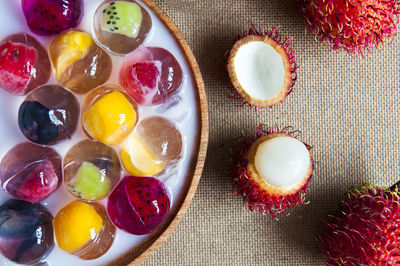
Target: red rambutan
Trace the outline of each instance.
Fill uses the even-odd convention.
[[[353,55],[362,55],[366,52],[370,52],[374,47],[378,48],[386,39],[394,36],[397,32],[398,16],[400,13],[400,0],[299,0],[302,12],[308,22],[307,25],[311,32],[315,33],[317,39],[321,41],[327,41],[334,50],[343,49]]]
[[[232,186],[236,196],[241,196],[251,211],[257,210],[263,214],[270,213],[271,217],[276,217],[277,212],[285,214],[285,210],[290,207],[299,205],[304,203],[304,196],[307,191],[309,181],[313,172],[313,162],[309,151],[311,147],[297,139],[298,131],[290,131],[291,127],[287,127],[280,131],[276,127],[268,128],[261,124],[252,137],[242,136],[237,151],[233,153],[230,170]]]
[[[229,53],[228,63],[227,67],[231,82],[237,92],[237,96],[241,96],[249,105],[259,107],[270,107],[283,100],[293,89],[297,77],[296,72],[298,67],[295,60],[295,53],[291,46],[292,42],[292,38],[283,39],[277,31],[277,27],[267,30],[263,30],[260,23],[258,29],[252,24],[251,28],[234,40],[234,44]]]
[[[400,194],[397,187],[391,189],[383,188],[373,185],[366,185],[358,189],[353,189],[347,192],[346,196],[335,213],[327,216],[325,228],[326,232],[318,237],[321,247],[320,252],[326,256],[326,265],[400,265]]]

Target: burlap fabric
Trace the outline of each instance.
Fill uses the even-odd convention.
[[[325,45],[316,42],[313,35],[305,30],[305,21],[300,14],[295,0],[155,0],[174,21],[182,31],[197,57],[205,82],[209,105],[210,125],[210,139],[206,163],[201,181],[189,211],[175,232],[160,249],[146,260],[144,265],[323,265],[324,259],[318,252],[318,245],[315,240],[316,234],[322,230],[321,219],[336,207],[348,187],[371,183],[388,186],[396,182],[400,177],[399,156],[399,136],[400,36],[396,37],[391,45],[386,44],[383,50],[363,59],[351,57],[344,53],[336,53]],[[243,131],[248,134],[253,132],[257,125],[262,122],[270,124],[276,122],[281,126],[290,125],[302,131],[301,139],[313,146],[312,152],[316,168],[307,198],[311,203],[291,210],[289,217],[281,217],[278,221],[243,208],[241,200],[233,198],[230,188],[230,180],[226,173],[230,148]],[[294,36],[293,45],[300,68],[295,90],[284,103],[256,112],[247,107],[238,107],[239,101],[230,100],[230,85],[225,67],[225,53],[231,47],[233,37],[247,28],[251,22],[261,22],[267,26],[278,25],[283,36]]]

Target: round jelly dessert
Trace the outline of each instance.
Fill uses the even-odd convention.
[[[25,201],[12,199],[7,201],[0,206],[0,251],[5,257],[14,262],[22,264],[33,264],[38,262],[45,258],[52,250],[54,246],[53,231],[52,221],[53,217],[42,205],[35,203],[30,203]]]
[[[180,133],[172,122],[165,118],[159,116],[155,116],[144,119],[140,122],[136,128],[136,132],[131,134],[124,142],[121,152],[121,159],[124,166],[130,174],[138,176],[146,176],[155,175],[159,173],[169,164],[176,161],[180,156],[182,148],[182,138]]]
[[[53,221],[56,242],[59,248],[81,258],[82,259],[89,260],[97,258],[105,254],[112,244],[114,240],[115,232],[115,228],[110,221],[108,217],[105,209],[101,204],[95,203],[90,203],[79,201],[74,201],[63,208],[58,212]]]
[[[138,118],[137,115],[137,107],[135,102],[124,92],[119,87],[112,85],[107,85],[95,89],[88,94],[84,102],[82,109],[82,125],[85,132],[91,137],[107,144],[114,145],[119,144],[131,133],[135,126]]]
[[[64,181],[69,191],[75,196],[85,200],[100,200],[107,196],[119,181],[121,173],[121,168],[118,156],[114,149],[98,141],[87,140],[83,140],[72,147],[68,152],[64,159],[64,164],[63,168],[64,172]]]
[[[57,34],[68,29],[74,28],[78,26],[83,16],[83,4],[82,0],[22,0],[22,8],[27,23],[30,29],[35,33],[41,35],[52,35]]]
[[[19,33],[7,37],[0,42],[0,87],[13,94],[20,95],[24,95],[38,86],[47,82],[50,76],[50,71],[51,69],[49,57],[44,47],[36,40],[31,36],[25,33]]]
[[[182,70],[178,62],[170,52],[162,48],[156,47],[140,47],[140,48],[131,53],[126,57],[120,70],[119,81],[121,85],[136,102],[140,105],[155,105],[166,102],[177,90],[182,85]]]
[[[15,197],[32,202],[39,202],[44,199],[57,189],[62,177],[61,166],[62,160],[58,153],[49,147],[45,147],[33,144],[33,143],[26,142],[17,145],[9,151],[5,155],[0,163],[0,177],[3,190]]]
[[[24,136],[33,142],[44,145],[51,145],[70,138],[75,131],[78,123],[80,108],[79,103],[75,96],[69,91],[57,85],[45,85],[33,90],[26,98],[19,108],[18,119],[19,126]]]
[[[122,230],[135,235],[141,235],[153,232],[158,225],[163,221],[169,212],[170,208],[170,200],[165,187],[161,182],[154,178],[150,177],[143,177],[125,176],[115,188],[110,195],[108,200],[107,209],[110,218],[114,225]]]
[[[112,65],[111,57],[94,42],[90,34],[82,31],[71,30],[58,36],[50,45],[49,51],[51,60],[55,69],[56,78],[61,85],[72,90],[74,93],[83,94],[107,81],[111,73]]]
[[[149,13],[135,1],[131,0],[118,1],[108,0],[102,3],[96,10],[93,23],[96,36],[98,40],[105,48],[111,52],[119,54],[126,54],[136,49],[145,39],[152,27],[152,22]]]

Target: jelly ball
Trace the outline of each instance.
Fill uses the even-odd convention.
[[[85,132],[91,137],[107,144],[114,145],[119,144],[131,133],[135,126],[137,121],[137,107],[135,102],[117,86],[107,85],[95,89],[88,94],[83,105],[82,116],[82,125]]]
[[[95,44],[90,34],[82,31],[71,30],[60,35],[50,44],[50,57],[56,72],[56,78],[61,85],[79,94],[83,94],[107,81],[111,73],[112,65],[111,57],[103,50]]]
[[[167,102],[170,97],[175,93],[182,83],[182,70],[178,62],[170,52],[162,48],[154,47],[141,47],[126,57],[121,68],[119,76],[119,81],[121,85],[136,102],[140,105],[155,105]]]
[[[141,235],[153,232],[156,228],[162,222],[169,212],[170,208],[170,200],[165,187],[161,182],[154,178],[150,177],[143,177],[125,176],[115,188],[110,195],[108,201],[107,210],[110,218],[114,225],[122,230],[135,235]]]
[[[144,176],[155,175],[161,172],[167,164],[175,163],[180,156],[182,148],[182,138],[180,133],[172,122],[165,118],[158,116],[154,116],[142,120],[138,125],[136,129],[136,134],[134,133],[129,136],[124,143],[121,152],[121,159],[126,169],[130,174],[138,176]]]
[[[40,202],[56,190],[62,178],[61,165],[62,160],[59,154],[54,150],[48,147],[40,146],[27,142],[16,145],[5,155],[0,163],[0,176],[3,190],[15,197],[32,202]]]
[[[121,167],[117,153],[110,147],[98,141],[87,140],[83,140],[72,147],[68,152],[64,159],[64,181],[69,191],[75,196],[85,200],[100,200],[107,196],[119,181],[121,173]]]
[[[54,246],[52,221],[53,217],[42,205],[35,203],[30,203],[25,201],[12,199],[7,201],[0,206],[0,251],[5,257],[14,262],[22,264],[33,264],[38,262],[45,258],[52,250]]]
[[[25,18],[30,29],[35,33],[41,35],[54,35],[66,30],[77,27],[82,19],[83,13],[83,4],[82,0],[22,0],[22,7]]]
[[[73,94],[67,90],[57,85],[46,85],[36,89],[29,94],[19,108],[18,118],[18,122],[20,129],[24,136],[33,142],[44,145],[52,145],[57,143],[66,139],[70,139],[72,135],[75,131],[78,123],[80,109],[79,102]]]
[[[101,204],[95,203],[88,203],[80,201],[74,201],[63,208],[58,212],[53,221],[56,242],[59,248],[83,259],[88,260],[94,259],[99,257],[106,253],[113,243],[115,234],[115,228],[110,221],[108,217],[105,209]]]
[[[1,87],[10,93],[23,96],[35,88],[45,83],[49,80],[51,67],[49,57],[44,47],[36,40],[31,36],[25,33],[19,33],[7,37],[0,42],[0,87]]]
[[[118,54],[126,54],[136,49],[145,39],[152,27],[152,22],[149,13],[135,1],[131,0],[118,1],[108,0],[102,3],[96,10],[93,23],[96,36],[99,42],[109,51]]]

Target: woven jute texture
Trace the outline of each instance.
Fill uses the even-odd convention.
[[[305,22],[300,13],[295,0],[156,0],[161,8],[169,15],[182,31],[192,48],[201,68],[208,98],[210,121],[210,139],[207,158],[202,178],[195,197],[184,219],[166,243],[145,261],[143,265],[324,265],[324,257],[318,253],[318,244],[315,239],[317,233],[322,231],[322,219],[337,206],[348,187],[371,183],[388,186],[396,182],[400,178],[399,153],[399,134],[400,36],[396,36],[391,44],[387,43],[382,50],[363,59],[352,57],[345,53],[337,53],[325,45],[315,41],[314,35],[305,30]],[[313,146],[312,153],[316,168],[307,198],[311,203],[290,210],[290,216],[280,216],[278,221],[258,213],[253,213],[243,207],[241,199],[233,197],[227,172],[231,148],[242,133],[251,134],[260,123],[272,124],[276,122],[281,127],[289,125],[301,131],[300,139]],[[248,107],[239,107],[241,102],[229,98],[232,92],[225,66],[226,62],[225,54],[231,47],[233,37],[248,28],[251,22],[257,23],[261,21],[267,26],[278,25],[283,36],[293,36],[297,62],[300,66],[295,90],[285,101],[272,108],[255,111]]]

